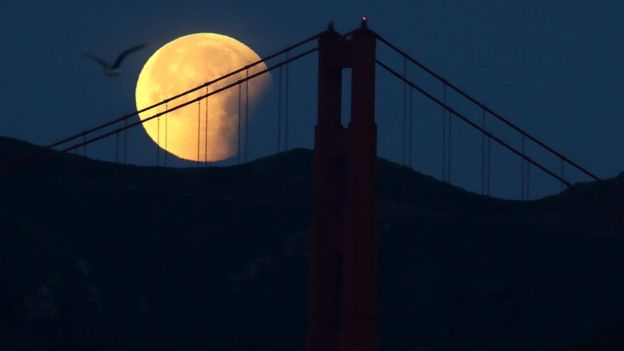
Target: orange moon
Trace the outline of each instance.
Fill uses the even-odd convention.
[[[135,95],[137,111],[243,67],[260,59],[252,49],[234,38],[214,33],[198,33],[177,38],[158,49],[147,61],[141,71],[136,86]],[[187,160],[209,162],[224,160],[237,154],[239,113],[239,87],[235,86],[202,100],[143,123],[143,127],[151,139],[163,149],[180,158]],[[267,68],[265,64],[261,63],[222,81],[182,97],[140,114],[142,120],[227,85]],[[251,108],[266,89],[270,81],[270,75],[264,74],[240,85],[241,115],[245,112],[244,103],[248,100]],[[248,91],[248,99],[244,94]]]

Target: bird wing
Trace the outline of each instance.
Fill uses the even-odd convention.
[[[119,68],[122,62],[128,55],[141,49],[147,46],[146,44],[141,44],[136,46],[135,46],[128,49],[122,52],[118,57],[112,66],[114,68]]]
[[[83,55],[95,61],[105,68],[109,68],[109,64],[100,58],[88,53],[83,53]]]

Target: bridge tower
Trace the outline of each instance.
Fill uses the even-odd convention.
[[[307,351],[377,351],[379,347],[378,316],[378,230],[375,204],[376,125],[374,117],[375,85],[375,36],[363,20],[360,28],[347,38],[335,32],[332,25],[319,37],[318,88],[318,119],[315,128],[315,162],[313,210],[310,244],[310,291],[309,320],[306,344]],[[351,68],[351,114],[349,124],[346,128],[341,124],[342,70]]]

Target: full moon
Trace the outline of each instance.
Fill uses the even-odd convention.
[[[162,116],[143,123],[143,127],[149,136],[159,147],[180,158],[195,161],[212,162],[226,159],[238,153],[238,137],[239,123],[250,106],[242,106],[248,102],[251,106],[260,97],[271,79],[267,73],[238,85],[174,111],[168,112]],[[158,49],[147,61],[141,71],[137,82],[135,94],[137,110],[140,110],[241,68],[260,59],[252,49],[234,38],[214,33],[198,33],[177,38]],[[261,63],[226,79],[150,110],[140,113],[141,121],[212,91],[267,68],[265,64]]]

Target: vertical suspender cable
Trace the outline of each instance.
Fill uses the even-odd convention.
[[[565,179],[565,164],[563,158],[560,158],[560,175],[562,179]],[[563,191],[565,187],[565,185],[563,181],[560,182],[561,191]]]
[[[197,165],[199,168],[201,159],[200,156],[201,134],[200,132],[201,130],[201,100],[198,100],[197,103]]]
[[[244,144],[245,156],[244,161],[247,162],[248,160],[248,137],[249,115],[249,71],[247,68],[246,72],[245,93],[245,126],[244,130],[245,140]]]
[[[238,147],[237,151],[238,155],[238,164],[241,164],[241,84],[238,84]]]
[[[523,158],[521,158],[521,199],[525,201],[526,189],[526,160]],[[521,152],[522,156],[525,156],[525,137],[526,136],[522,135],[521,144]]]
[[[156,162],[159,167],[160,163],[160,148],[161,150],[160,143],[160,117],[156,119],[157,121],[157,128],[156,155]]]
[[[526,200],[530,200],[530,175],[531,163],[527,162],[526,165],[526,197],[525,195]]]
[[[413,156],[412,158],[413,150],[413,146],[412,142],[413,136],[413,88],[410,87],[409,92],[409,116],[408,139],[408,157],[409,167],[412,168],[413,164]]]
[[[119,133],[116,133],[115,136],[115,162],[118,163],[119,163]]]
[[[167,166],[168,156],[169,151],[168,150],[168,103],[166,103],[165,106],[165,136],[164,165]]]
[[[446,113],[447,115],[446,106],[446,101],[447,87],[445,83],[443,83],[443,102],[444,106],[442,108],[442,118],[443,122],[442,131],[442,180],[446,182],[446,166],[447,164],[446,159],[447,153],[446,148],[447,144],[446,140],[447,134],[447,128],[446,124],[447,122]]]
[[[284,137],[284,150],[286,151],[288,150],[289,122],[289,66],[288,62],[285,66],[286,73],[285,76],[285,85],[286,83],[285,90],[285,107]],[[286,52],[286,60],[290,59],[289,58],[289,51]]]
[[[127,164],[127,126],[128,122],[127,119],[124,119],[124,132],[123,130],[124,136],[124,164]]]
[[[281,119],[282,105],[282,66],[279,67],[278,82],[278,101],[277,130],[277,153],[281,152],[281,131],[282,123]]]
[[[86,157],[87,155],[87,145],[86,141],[87,139],[86,134],[83,134],[83,156]]]
[[[205,107],[205,117],[204,138],[204,166],[207,167],[208,161],[208,122],[209,100],[209,96],[206,96]],[[209,91],[208,87],[206,87],[206,95],[208,95]]]
[[[487,138],[487,172],[486,176],[487,184],[487,195],[490,196],[491,194],[491,138],[489,135]]]
[[[402,127],[401,131],[402,135],[402,164],[406,166],[406,151],[407,147],[406,144],[407,122],[407,84],[405,80],[407,80],[407,65],[405,57],[403,60],[403,76],[404,80],[403,85],[403,92],[402,121]]]
[[[450,184],[452,180],[451,178],[452,156],[452,113],[449,111],[447,111],[447,116],[448,120],[447,124],[448,128],[447,147],[447,166],[446,171],[447,169],[447,180]]]
[[[481,150],[481,194],[484,195],[485,193],[485,181],[486,163],[485,165],[486,157],[486,148],[485,150],[486,142],[486,134],[482,133]],[[487,130],[486,127],[486,112],[483,108],[482,111],[482,119],[481,126],[483,130]]]

